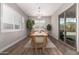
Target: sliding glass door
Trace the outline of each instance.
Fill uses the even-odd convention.
[[[63,41],[73,47],[76,47],[76,5],[75,4],[67,10],[61,14],[59,16],[59,39]]]
[[[74,47],[77,47],[75,46],[76,40],[76,5],[74,5],[66,11],[65,14],[66,18],[65,16],[66,20],[66,43]]]
[[[65,21],[64,17],[64,13],[62,13],[59,17],[59,26],[60,24],[59,29],[59,36],[60,34],[59,38],[63,41],[64,41],[64,33],[65,35],[64,29]]]

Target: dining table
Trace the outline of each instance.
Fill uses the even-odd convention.
[[[36,31],[35,32],[31,32],[31,34],[30,35],[32,39],[31,40],[32,46],[36,48],[39,48],[40,46],[40,45],[42,46],[41,47],[45,47],[47,43],[48,35],[48,33],[44,31],[39,31],[41,32]],[[38,44],[39,42],[39,46]],[[37,38],[37,39],[36,40],[36,38]],[[44,45],[42,45],[41,44],[42,44]],[[36,46],[38,47],[35,47]]]

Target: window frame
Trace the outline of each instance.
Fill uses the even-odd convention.
[[[22,17],[23,17],[25,21],[25,18],[18,12],[9,6],[5,4],[1,4],[1,32],[11,32],[24,30],[24,28],[22,28],[21,27],[23,23]],[[9,23],[3,22],[4,17],[3,19],[5,13],[3,12],[5,11],[4,8],[5,7],[9,8],[10,11],[14,13],[12,14],[13,13],[9,13],[13,15],[9,16],[12,17],[12,23],[11,23],[13,27],[12,29],[6,29],[2,28],[5,26],[2,24],[6,23],[7,24],[11,24]],[[19,29],[15,29],[15,21],[16,23],[15,19],[17,17],[17,22],[18,22],[19,26]],[[18,17],[15,15],[18,14],[19,16]],[[22,26],[24,27],[24,25]],[[4,21],[5,21],[5,20],[4,19]],[[9,20],[8,19],[8,21],[9,21]],[[10,19],[10,21],[11,21],[11,20]],[[18,21],[18,20],[19,20],[20,21]],[[22,24],[21,25],[21,23],[22,23]]]

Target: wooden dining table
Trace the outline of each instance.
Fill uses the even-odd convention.
[[[31,38],[31,42],[33,47],[36,48],[37,51],[37,48],[44,48],[47,44],[48,33],[46,32],[31,32],[31,34],[30,35],[32,39]],[[39,39],[36,39],[37,38]],[[37,40],[37,41],[36,42],[36,40]]]

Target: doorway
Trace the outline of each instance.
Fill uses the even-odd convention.
[[[76,16],[76,4],[75,4],[68,9],[59,15],[59,39],[64,42],[73,47],[76,48],[76,21],[77,23]]]

